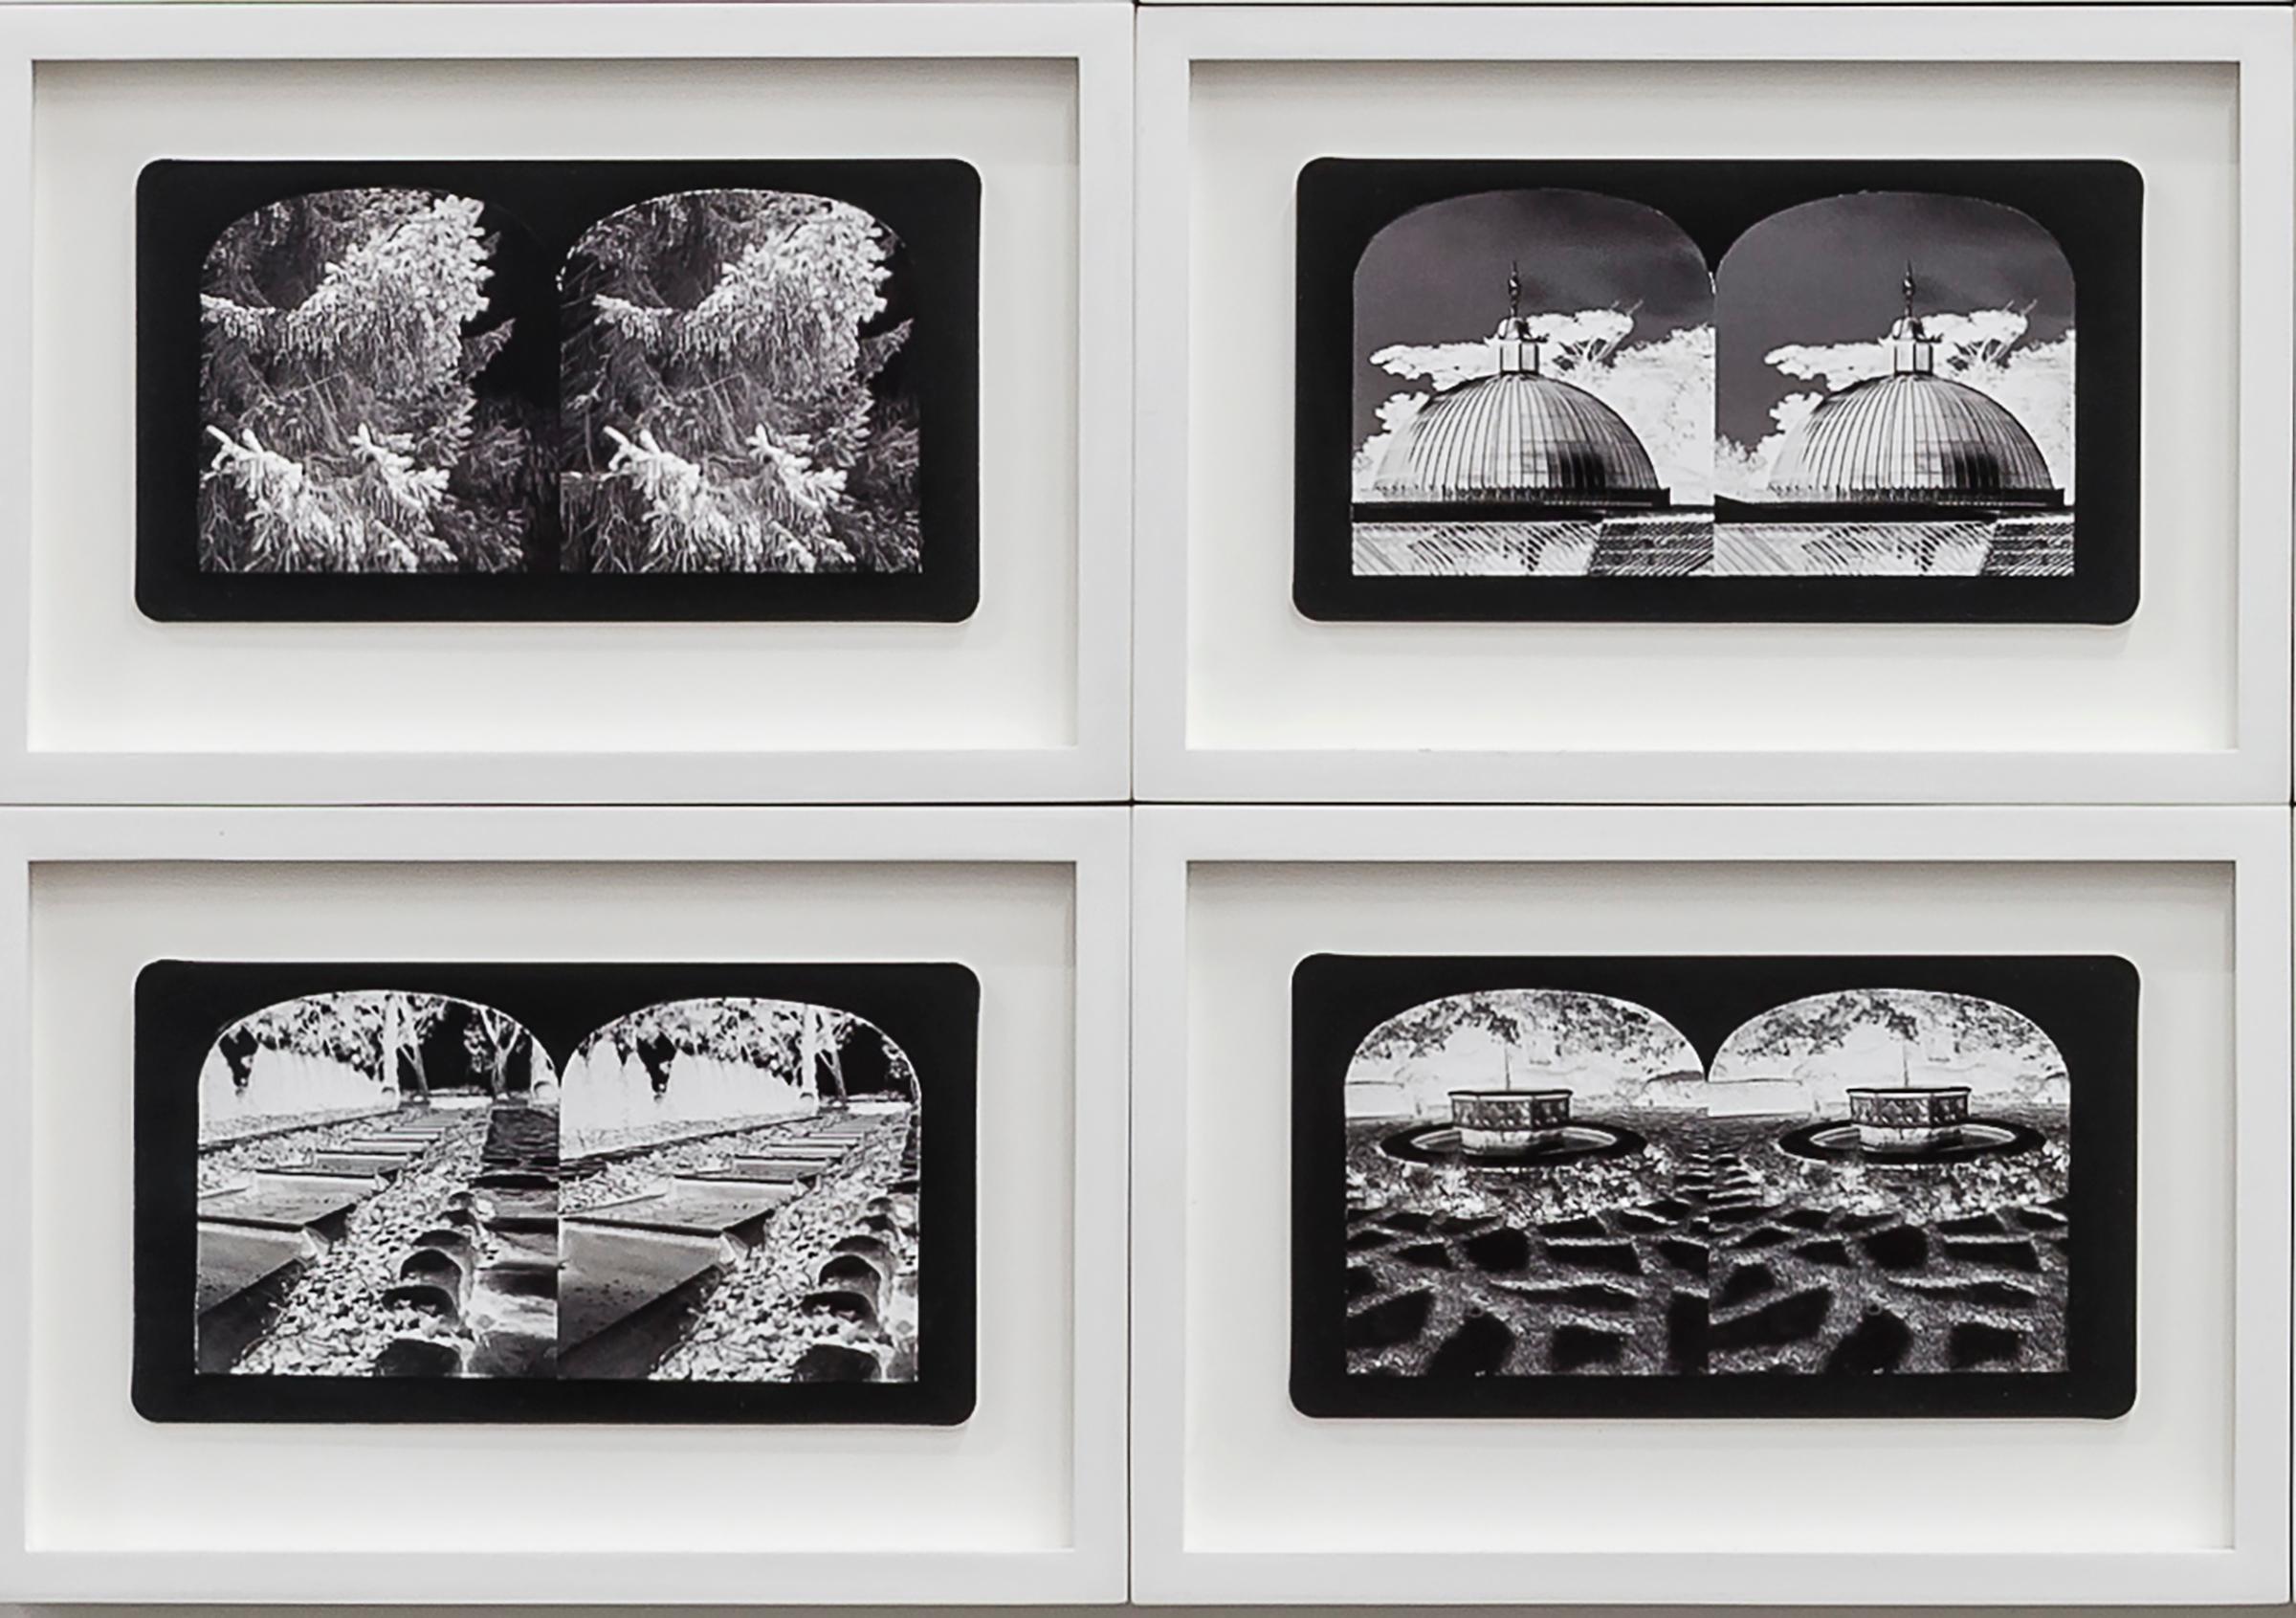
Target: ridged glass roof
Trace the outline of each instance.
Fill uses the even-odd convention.
[[[1374,488],[1380,499],[1407,501],[1479,500],[1588,500],[1610,493],[1657,493],[1661,487],[1651,460],[1637,436],[1616,411],[1581,388],[1543,375],[1513,371],[1466,382],[1440,395],[1395,433],[1375,476]]]
[[[2031,436],[2004,407],[1972,387],[1925,371],[1902,370],[1890,376],[1867,379],[1824,399],[1780,449],[1768,481],[1769,494],[1782,501],[1938,503],[2044,499],[2056,494],[2047,464]]]

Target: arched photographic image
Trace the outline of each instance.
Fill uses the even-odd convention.
[[[2128,166],[2109,163],[1470,162],[1319,160],[1301,174],[1294,598],[1312,618],[1823,618],[2118,621],[2135,609],[2141,182]],[[2076,500],[2075,443],[2093,472]],[[2080,324],[2092,338],[2075,367]]]
[[[155,1419],[680,1419],[957,1421],[971,1405],[971,1056],[979,988],[962,966],[293,966],[160,962],[138,982],[138,1407]]]
[[[977,600],[978,176],[958,161],[837,163],[153,163],[139,198],[144,394],[138,600],[153,617],[811,616],[962,618]]]
[[[1489,961],[1314,957],[1295,975],[1295,1400],[1308,1414],[2120,1414],[2132,1395],[2134,974],[2119,960],[1723,958]]]

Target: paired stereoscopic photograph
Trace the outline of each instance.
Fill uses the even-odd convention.
[[[2118,958],[1761,958],[1457,959],[1316,956],[1294,975],[1294,1403],[1310,1416],[2116,1416],[2133,1401],[2136,974]]]
[[[2141,179],[2120,163],[1473,162],[1320,160],[1300,176],[1296,599],[1313,617],[2124,620],[2135,607]]]
[[[960,161],[758,163],[168,163],[145,168],[139,193],[142,403],[139,601],[152,617],[629,616],[962,618],[977,602],[979,177]]]
[[[138,984],[138,1407],[152,1419],[676,1419],[960,1421],[972,1403],[972,1098],[978,985],[962,966],[320,966],[168,962],[148,966]]]

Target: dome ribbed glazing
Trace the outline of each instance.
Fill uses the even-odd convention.
[[[1461,500],[1584,501],[1623,493],[1656,495],[1661,488],[1649,455],[1624,420],[1594,395],[1566,382],[1528,372],[1511,372],[1466,382],[1438,396],[1397,432],[1375,474],[1374,488],[1384,499],[1420,501]]]
[[[2045,459],[2029,432],[2005,407],[1974,387],[1935,374],[1936,344],[1911,310],[1916,287],[1910,269],[1905,283],[1906,312],[1889,333],[1892,374],[1862,381],[1824,398],[1780,448],[1766,485],[1772,498],[1791,502],[1960,505],[2043,505],[2060,500]]]

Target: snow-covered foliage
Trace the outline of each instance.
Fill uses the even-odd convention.
[[[567,568],[595,571],[763,571],[910,570],[919,565],[916,417],[913,401],[877,386],[911,328],[871,329],[884,312],[891,233],[864,211],[819,195],[721,188],[655,198],[607,216],[579,240],[563,274],[563,339],[561,500]]]
[[[482,400],[473,382],[509,341],[509,321],[488,323],[494,241],[480,227],[480,202],[416,188],[359,188],[300,194],[257,210],[227,227],[208,254],[203,274],[201,566],[214,571],[494,571],[518,566],[528,520],[529,425],[501,401]]]

